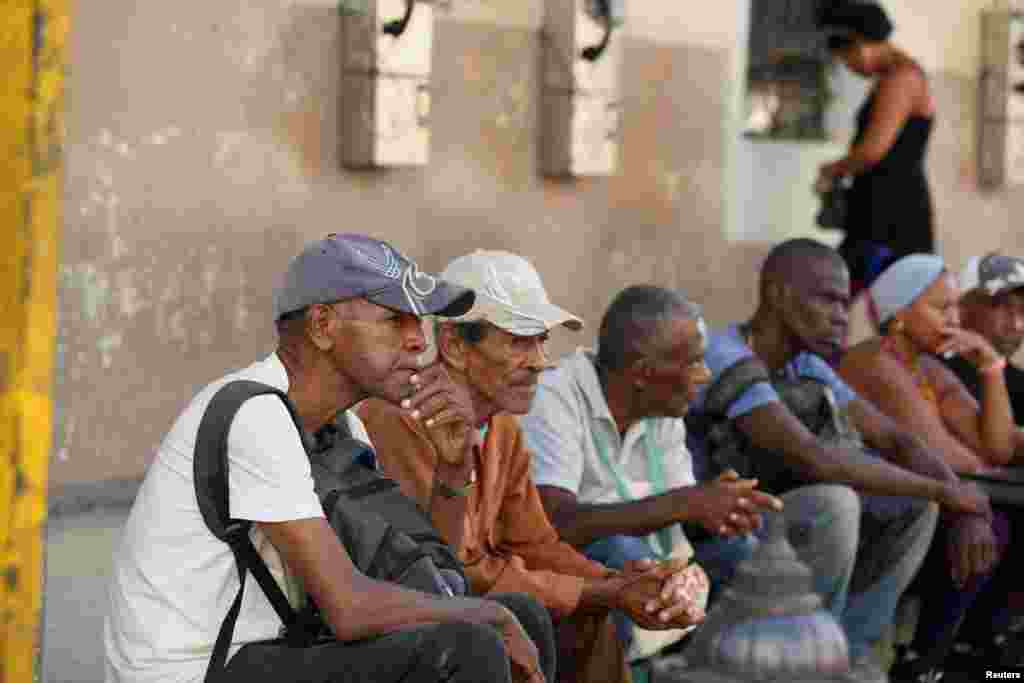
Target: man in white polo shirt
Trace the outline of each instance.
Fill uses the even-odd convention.
[[[598,353],[581,349],[541,376],[537,396],[522,423],[532,455],[532,474],[546,509],[561,538],[607,566],[619,568],[629,561],[694,555],[681,523],[696,522],[716,535],[736,536],[732,542],[707,544],[697,559],[715,583],[727,579],[735,562],[749,553],[747,532],[759,525],[759,511],[781,508],[780,500],[755,489],[755,482],[727,474],[712,483],[696,485],[683,420],[687,407],[710,376],[704,363],[705,327],[698,308],[676,291],[647,285],[630,287],[616,297],[602,320]],[[630,647],[633,660],[652,654],[667,641],[663,635],[634,631],[628,619],[618,619],[619,635]]]

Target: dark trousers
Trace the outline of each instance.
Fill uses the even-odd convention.
[[[253,643],[244,646],[231,658],[219,683],[257,683],[261,681],[293,681],[297,683],[337,683],[374,681],[380,683],[478,683],[482,681],[504,683],[512,681],[510,664],[499,632],[490,625],[452,622],[412,627],[382,636],[355,642],[332,641],[307,648],[290,648],[277,641]],[[514,613],[537,647],[542,671],[549,683],[556,681],[554,633],[550,618],[546,610],[532,598],[518,594],[491,596]]]
[[[910,591],[923,597],[918,623],[911,646],[920,656],[920,667],[926,669],[939,666],[958,633],[967,641],[979,644],[991,639],[1009,620],[1009,616],[999,614],[1005,610],[1009,593],[1020,582],[1021,561],[1010,555],[1011,540],[1015,533],[1020,538],[1019,527],[1024,521],[1019,508],[996,508],[992,523],[992,531],[998,543],[1000,562],[990,573],[973,577],[963,589],[956,587],[952,581],[947,549],[950,526],[944,520],[937,533],[924,565]]]

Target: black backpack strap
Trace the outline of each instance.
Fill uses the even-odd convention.
[[[238,380],[226,384],[214,394],[201,420],[196,439],[193,468],[195,491],[199,509],[207,526],[216,537],[229,545],[235,557],[240,583],[238,594],[220,628],[205,680],[210,683],[219,675],[225,664],[234,628],[241,606],[247,572],[251,572],[288,631],[296,622],[296,613],[253,545],[250,535],[252,521],[231,519],[229,512],[228,461],[227,444],[231,423],[244,402],[259,395],[273,394],[282,399],[301,436],[302,430],[294,408],[284,392],[263,383],[246,380]]]
[[[761,361],[754,357],[749,357],[739,361],[722,372],[718,379],[705,390],[703,411],[714,418],[724,418],[730,406],[737,400],[752,386],[761,382],[770,382],[771,378],[767,370]]]
[[[230,648],[235,624],[243,601],[246,572],[245,567],[239,562],[239,558],[236,553],[236,564],[239,575],[240,587],[235,599],[223,621],[216,640],[204,681],[208,683],[214,683],[225,666],[227,654]]]

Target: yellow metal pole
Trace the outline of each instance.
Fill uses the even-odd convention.
[[[7,83],[0,91],[0,143],[3,153],[0,168],[0,223],[3,237],[0,248],[0,639],[0,683],[30,683],[37,658],[42,582],[43,526],[46,515],[47,466],[52,438],[52,394],[56,324],[56,299],[65,44],[68,28],[67,0],[5,0],[0,21],[0,67]]]

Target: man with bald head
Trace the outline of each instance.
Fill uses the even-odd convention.
[[[941,460],[855,393],[832,370],[823,358],[838,352],[846,333],[850,283],[846,264],[832,248],[810,239],[795,239],[774,247],[761,270],[758,307],[750,320],[710,334],[706,360],[713,377],[694,408],[708,436],[708,455],[717,466],[731,465],[743,476],[756,477],[766,491],[783,496],[791,543],[819,580],[818,587],[849,637],[855,680],[884,680],[884,675],[872,656],[872,647],[893,620],[896,604],[925,557],[935,526],[938,505],[955,514],[987,511],[987,500],[972,488],[965,487]],[[839,585],[821,585],[829,554],[850,557],[851,571]],[[831,535],[832,552],[822,554],[820,545],[813,541],[816,529]]]

